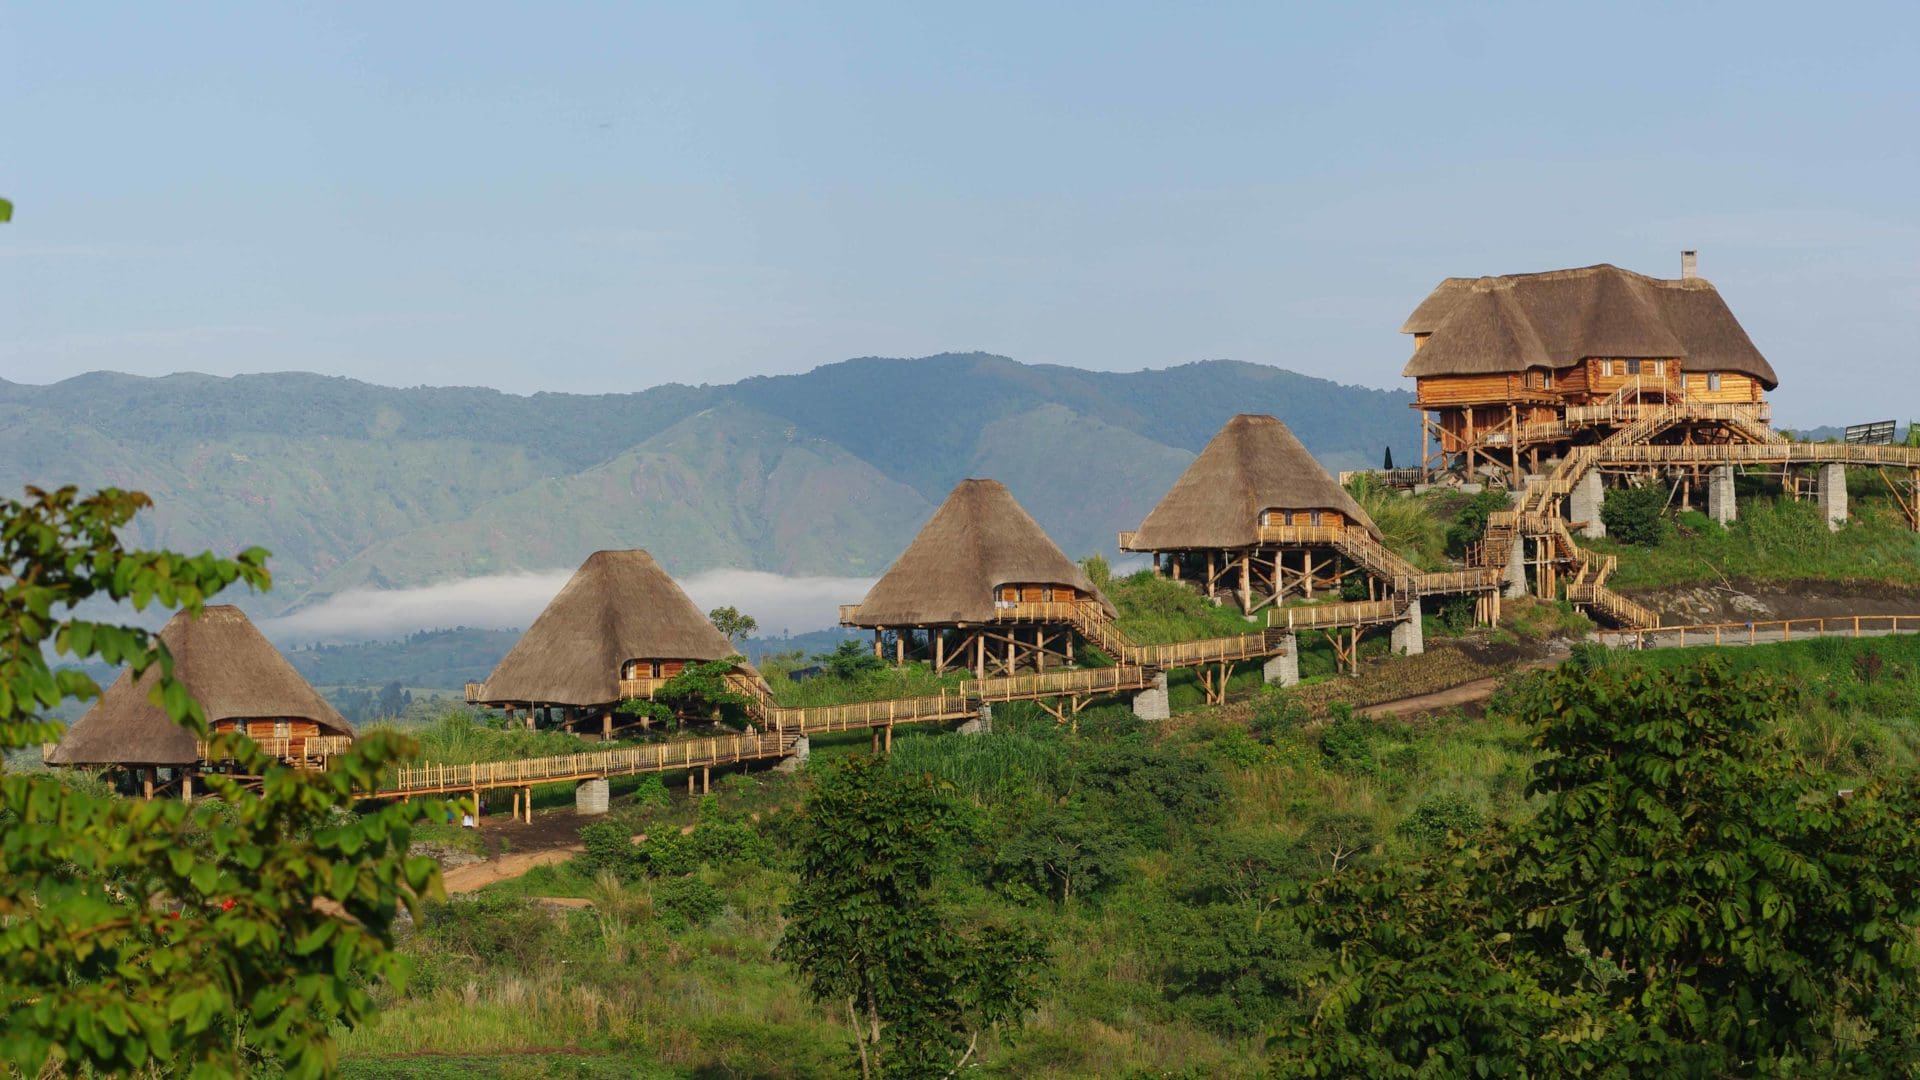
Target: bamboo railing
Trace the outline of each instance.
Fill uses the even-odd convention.
[[[1282,607],[1269,610],[1269,626],[1298,630],[1345,628],[1396,621],[1404,616],[1407,606],[1404,598],[1378,601],[1362,601]]]
[[[353,741],[351,736],[296,736],[292,737],[251,737],[251,741],[269,756],[289,760],[321,760],[345,752],[351,748]],[[202,762],[231,761],[231,754],[223,754],[218,757],[209,756],[212,748],[207,740],[196,741],[198,759]]]
[[[1705,624],[1606,631],[1599,632],[1598,639],[1607,646],[1639,649],[1699,646],[1750,645],[1793,640],[1796,634],[1802,637],[1857,637],[1920,632],[1920,615],[1853,615],[1828,617]]]
[[[683,769],[786,756],[796,740],[793,735],[759,734],[700,739],[558,756],[465,764],[431,764],[399,767],[391,785],[380,788],[372,797],[389,797],[458,792]]]

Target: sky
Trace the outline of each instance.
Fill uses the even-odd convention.
[[[849,357],[984,349],[1029,361],[1120,371],[1228,357],[1376,387],[1403,386],[1401,321],[1440,278],[1610,263],[1670,278],[1689,247],[1783,379],[1775,413],[1784,425],[1920,415],[1911,373],[1920,334],[1920,4],[955,5],[27,4],[0,0],[0,191],[17,209],[0,231],[0,378],[39,384],[100,368],[144,374],[308,370],[394,385],[486,385],[513,392],[610,392],[802,370]]]

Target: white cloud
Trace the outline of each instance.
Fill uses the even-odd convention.
[[[571,576],[572,570],[488,576],[401,590],[353,589],[306,609],[261,622],[264,632],[283,645],[392,638],[418,630],[455,627],[526,628]],[[799,633],[836,625],[838,604],[857,602],[872,584],[872,578],[789,577],[758,571],[719,569],[692,576],[680,582],[702,611],[729,604],[758,620],[762,634]]]

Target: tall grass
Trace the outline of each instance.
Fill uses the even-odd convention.
[[[890,764],[893,768],[910,773],[924,773],[949,783],[978,802],[1028,793],[1059,790],[1064,784],[1067,768],[1067,750],[1059,737],[1014,732],[996,731],[976,736],[961,736],[916,732],[896,738]]]
[[[1396,491],[1364,475],[1353,479],[1348,490],[1379,529],[1385,545],[1422,569],[1436,570],[1448,567],[1445,546],[1445,526],[1436,514],[1429,495],[1413,496]]]
[[[1118,610],[1119,627],[1134,640],[1143,643],[1170,643],[1200,638],[1237,635],[1257,631],[1257,624],[1248,622],[1235,606],[1213,604],[1190,584],[1176,582],[1157,576],[1150,570],[1142,570],[1115,582],[1108,594]]]
[[[1618,555],[1619,565],[1611,584],[1627,588],[1718,582],[1726,578],[1762,581],[1822,580],[1887,582],[1920,587],[1920,536],[1907,529],[1904,516],[1884,498],[1860,498],[1850,506],[1854,518],[1837,532],[1829,530],[1820,508],[1814,503],[1753,494],[1740,500],[1736,522],[1725,528],[1700,514],[1686,514],[1663,523],[1660,542],[1651,546],[1627,545],[1605,540],[1593,541],[1595,549]]]

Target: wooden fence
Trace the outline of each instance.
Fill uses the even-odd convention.
[[[1920,615],[1854,615],[1846,616],[1690,625],[1599,632],[1598,639],[1608,647],[1642,649],[1674,647],[1764,644],[1816,637],[1855,637],[1905,633],[1920,633]]]

